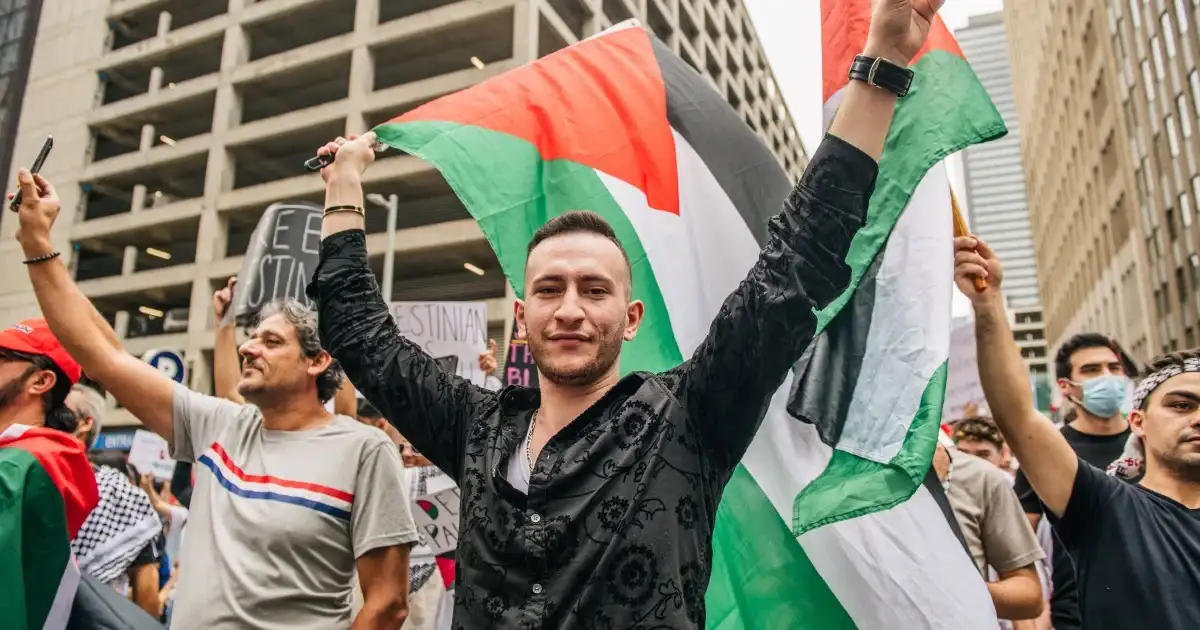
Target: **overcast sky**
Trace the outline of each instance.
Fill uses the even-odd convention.
[[[809,154],[814,150],[822,134],[822,82],[820,16],[820,0],[744,0],[786,103]],[[965,26],[972,15],[991,13],[1002,9],[1003,0],[948,0],[940,13],[952,31]],[[951,158],[948,162],[949,175],[965,212],[969,213],[957,159]],[[956,317],[970,311],[965,297],[956,291],[954,309]]]

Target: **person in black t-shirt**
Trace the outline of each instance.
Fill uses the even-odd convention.
[[[1061,433],[1074,452],[1084,461],[1102,469],[1120,456],[1131,432],[1121,408],[1128,394],[1129,378],[1136,375],[1136,370],[1131,360],[1112,338],[1094,332],[1071,336],[1057,351],[1055,359],[1055,373],[1060,391],[1073,406],[1073,419],[1062,427]],[[1052,579],[1051,617],[1055,630],[1076,630],[1081,627],[1075,567],[1065,547],[1056,540],[1051,553]],[[1014,488],[1033,527],[1036,531],[1044,511],[1042,503],[1022,470],[1018,470]]]
[[[1076,453],[1062,433],[1034,407],[1024,363],[1013,340],[1000,291],[1003,270],[989,246],[973,236],[956,238],[956,284],[974,305],[980,381],[994,417],[1075,564],[1081,625],[1084,630],[1122,630],[1138,628],[1200,628],[1200,350],[1165,356],[1151,363],[1150,373],[1136,390],[1129,421],[1133,434],[1141,440],[1145,474],[1137,486],[1106,475]],[[985,277],[988,286],[982,291],[975,289],[974,278]],[[1128,461],[1114,468],[1129,468]]]

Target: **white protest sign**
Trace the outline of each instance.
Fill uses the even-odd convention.
[[[485,302],[392,302],[389,308],[402,333],[407,339],[419,345],[446,369],[481,386],[485,384],[485,375],[479,367],[479,354],[485,350],[488,331],[486,306]]]
[[[128,456],[128,462],[136,469],[139,474],[150,474],[160,481],[166,481],[171,479],[175,466],[175,461],[170,458],[168,442],[158,435],[149,431],[139,429],[134,435]]]
[[[438,492],[421,496],[415,500],[417,507],[413,515],[424,543],[435,556],[454,551],[457,546],[459,534],[460,491],[456,486]]]

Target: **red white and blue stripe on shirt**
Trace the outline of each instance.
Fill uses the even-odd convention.
[[[197,460],[212,472],[218,484],[236,496],[248,499],[275,501],[307,508],[344,520],[349,521],[354,494],[342,490],[309,482],[297,481],[266,475],[247,474],[232,459],[218,442],[214,442]]]

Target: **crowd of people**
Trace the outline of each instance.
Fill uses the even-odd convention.
[[[61,208],[51,181],[21,170],[18,239],[44,319],[25,321],[0,334],[0,437],[16,426],[40,426],[74,435],[82,446],[93,446],[105,420],[104,391],[168,442],[179,467],[168,485],[110,456],[92,461],[99,499],[70,544],[80,570],[171,628],[387,629],[565,628],[703,628],[717,501],[763,418],[760,410],[798,357],[753,335],[819,311],[845,289],[844,261],[855,226],[862,224],[889,126],[897,95],[860,80],[851,84],[826,138],[776,220],[760,262],[728,300],[695,357],[667,373],[620,375],[621,345],[637,335],[645,310],[632,296],[630,261],[612,226],[593,212],[567,212],[544,224],[529,243],[523,300],[516,302],[516,324],[535,356],[541,388],[478,386],[443,371],[432,357],[398,332],[367,261],[362,176],[374,160],[373,134],[337,139],[322,147],[326,200],[320,262],[308,290],[317,308],[288,299],[264,306],[243,344],[228,313],[237,282],[232,279],[213,296],[215,396],[191,391],[124,351],[112,328],[77,287],[50,234]],[[1059,427],[1035,408],[1024,365],[1005,314],[1001,262],[980,238],[955,239],[956,284],[973,304],[981,381],[991,415],[952,420],[932,458],[954,532],[981,575],[1004,628],[1200,628],[1200,350],[1160,356],[1140,372],[1114,339],[1098,334],[1079,334],[1063,344],[1054,363],[1058,386],[1074,413]],[[919,51],[939,2],[928,0],[877,1],[866,56],[904,63]],[[456,486],[462,495],[456,550],[435,554],[413,520],[414,498]],[[684,584],[680,597],[661,599],[632,597],[634,581],[657,588]],[[494,342],[479,358],[485,374],[497,371]]]

